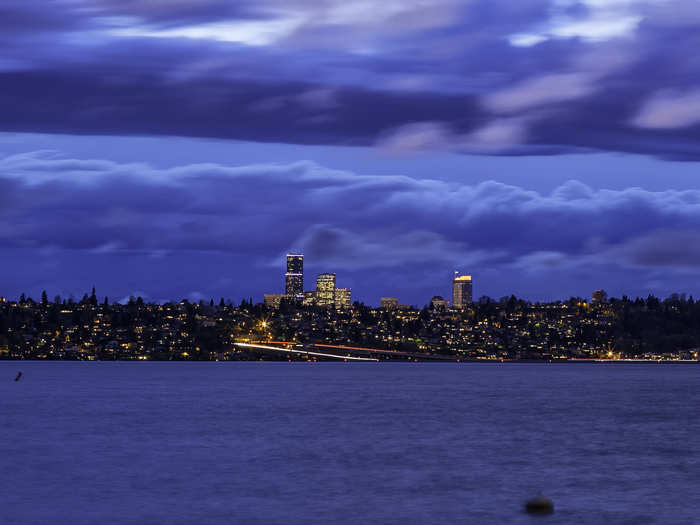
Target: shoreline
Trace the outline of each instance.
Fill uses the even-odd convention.
[[[629,364],[653,364],[696,365],[700,364],[700,360],[669,360],[635,359],[589,359],[525,360],[473,359],[402,360],[382,359],[371,362],[382,363],[419,364],[427,363],[444,364],[538,364],[547,365],[570,364],[598,364],[602,365]],[[277,360],[270,359],[266,360],[174,360],[140,359],[93,360],[87,359],[82,360],[68,359],[0,359],[0,366],[4,363],[112,363],[309,363],[313,364],[324,363],[348,363],[356,361],[349,358],[345,360]]]

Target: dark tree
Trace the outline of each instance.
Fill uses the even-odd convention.
[[[92,306],[96,307],[98,304],[98,299],[97,299],[95,287],[93,285],[89,301],[89,302]]]

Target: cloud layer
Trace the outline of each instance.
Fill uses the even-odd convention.
[[[223,2],[219,0],[179,0],[175,2],[52,0],[49,4],[9,0],[0,7],[0,130],[91,134],[152,134],[209,137],[302,144],[386,145],[387,136],[404,149],[434,147],[484,154],[544,154],[596,150],[633,152],[687,160],[700,158],[700,61],[691,50],[700,48],[700,16],[696,0],[538,0],[518,3],[507,0],[439,0],[368,2],[357,0]],[[415,140],[415,131],[429,129],[427,140]]]
[[[381,294],[398,293],[416,300],[436,289],[444,294],[453,268],[479,275],[483,293],[520,293],[538,298],[578,292],[593,279],[599,286],[629,285],[629,293],[643,293],[653,279],[658,289],[673,289],[677,277],[698,274],[700,252],[694,249],[700,229],[700,191],[597,190],[573,179],[547,194],[493,181],[465,185],[400,176],[365,175],[329,169],[311,162],[244,166],[200,164],[157,169],[147,164],[122,164],[101,160],[68,159],[52,152],[36,152],[0,158],[0,246],[16,266],[59,260],[83,259],[82,267],[44,275],[50,283],[76,278],[93,259],[100,282],[110,282],[120,295],[129,293],[128,285],[154,296],[177,297],[203,288],[183,289],[177,277],[185,268],[193,284],[198,280],[210,287],[204,293],[245,296],[280,289],[283,254],[290,249],[306,252],[309,280],[315,272],[334,271],[368,301]],[[163,283],[150,290],[147,282],[138,282],[138,269],[149,267]],[[119,272],[133,264],[136,269],[125,283]],[[9,271],[1,285],[12,288]]]

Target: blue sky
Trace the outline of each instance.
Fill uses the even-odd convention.
[[[137,293],[149,299],[228,297],[235,300],[283,290],[283,254],[290,250],[305,251],[307,289],[319,272],[336,271],[339,286],[353,287],[353,297],[373,304],[387,294],[420,306],[436,294],[448,296],[454,269],[474,274],[476,295],[518,295],[533,299],[565,298],[603,288],[615,295],[662,295],[680,291],[697,294],[700,260],[700,58],[689,50],[700,48],[700,5],[695,0],[427,0],[403,2],[273,0],[230,2],[214,0],[140,1],[85,0],[7,1],[0,6],[0,205],[1,295],[16,296],[21,292],[80,295],[94,284],[113,300]]]

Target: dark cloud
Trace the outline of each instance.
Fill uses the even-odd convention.
[[[164,28],[215,22],[224,19],[265,19],[272,16],[265,8],[264,3],[253,2],[245,0],[238,0],[234,2],[223,0],[209,0],[205,1],[191,0],[161,1],[127,0],[82,0],[77,3],[91,10],[96,11],[102,16],[125,17],[133,17],[152,27]]]
[[[611,249],[610,256],[617,257],[627,265],[643,267],[686,268],[694,271],[700,266],[700,233],[696,230],[657,230],[636,238],[628,240]]]
[[[27,33],[40,34],[46,32],[56,32],[81,28],[80,17],[76,17],[61,1],[53,0],[48,0],[40,4],[23,0],[4,0],[0,6],[0,38]]]
[[[544,0],[522,3],[488,0],[465,3],[448,0],[415,3],[387,2],[373,8],[340,0],[236,2],[180,0],[176,2],[98,1],[82,2],[55,0],[48,3],[6,1],[0,8],[0,42],[5,50],[0,60],[0,130],[87,134],[152,134],[226,138],[304,144],[384,144],[387,137],[403,147],[437,148],[494,155],[556,154],[572,151],[624,151],[684,160],[700,159],[700,59],[688,51],[700,47],[699,17],[693,14],[692,0],[673,0],[666,3],[577,1],[565,4]],[[417,126],[442,131],[426,142],[405,139]],[[688,112],[679,116],[679,100],[683,100]]]
[[[432,116],[445,119],[454,117],[454,106],[460,106],[466,128],[477,112],[472,96],[434,96],[410,93],[396,94],[356,89],[321,91],[309,84],[264,84],[247,81],[230,82],[214,79],[204,79],[177,83],[147,76],[140,78],[105,78],[85,72],[74,75],[54,71],[39,72],[0,73],[0,128],[12,131],[42,130],[54,133],[188,135],[270,142],[287,142],[292,135],[295,143],[367,145],[387,126],[398,126],[406,121],[427,119]]]

